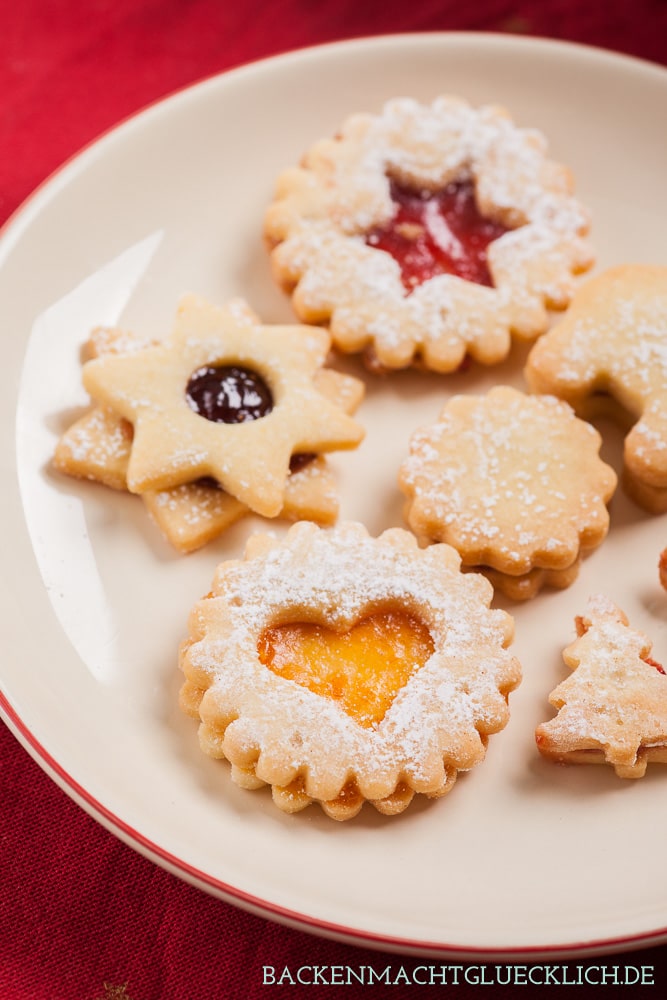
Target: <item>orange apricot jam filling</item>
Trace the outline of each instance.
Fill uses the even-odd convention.
[[[294,681],[316,694],[336,701],[347,714],[363,727],[370,728],[380,723],[400,690],[433,653],[434,645],[429,630],[417,617],[403,611],[394,610],[367,615],[346,632],[338,632],[320,624],[300,622],[283,624],[267,628],[258,641],[259,660],[278,676]]]

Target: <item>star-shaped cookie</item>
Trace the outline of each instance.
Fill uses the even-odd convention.
[[[331,342],[325,330],[302,326],[265,326],[235,302],[219,308],[193,295],[181,300],[172,334],[164,343],[126,354],[109,353],[85,363],[82,381],[94,400],[126,419],[134,428],[127,474],[127,489],[136,493],[168,489],[206,477],[211,477],[229,494],[259,514],[271,517],[281,512],[292,454],[317,453],[356,447],[364,435],[360,425],[319,391],[314,376],[322,368]],[[210,418],[197,411],[189,394],[190,381],[199,373],[231,366],[252,377],[262,386],[268,401],[259,415],[229,423]]]
[[[150,515],[170,543],[180,552],[187,553],[199,548],[216,538],[232,524],[251,511],[246,505],[226,492],[210,479],[202,479],[162,490],[147,490],[140,495]],[[133,425],[108,406],[94,405],[66,429],[57,444],[54,455],[54,467],[68,475],[97,482],[118,490],[127,490],[127,472],[133,443]],[[338,516],[338,499],[334,475],[324,456],[314,453],[292,455],[280,517],[289,520],[307,519],[322,524],[332,524]],[[354,414],[363,397],[364,387],[360,380],[328,368],[319,368],[313,380],[318,392],[344,413]],[[156,345],[133,332],[110,327],[97,327],[84,347],[84,355],[88,360],[112,354],[131,354]],[[237,302],[234,309],[246,312],[249,321],[257,321],[249,308]]]

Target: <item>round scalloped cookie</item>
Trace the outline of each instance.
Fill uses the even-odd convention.
[[[364,352],[370,367],[388,370],[419,364],[440,372],[455,371],[467,354],[488,365],[501,361],[510,349],[511,335],[530,340],[546,330],[549,308],[565,308],[574,291],[574,274],[591,266],[588,213],[574,196],[571,171],[547,157],[547,143],[541,132],[516,126],[504,109],[492,105],[475,108],[455,97],[439,97],[428,106],[407,98],[389,100],[379,115],[357,114],[345,120],[335,138],[319,141],[307,151],[300,166],[285,171],[278,180],[275,197],[266,214],[264,229],[277,281],[291,293],[295,311],[304,322],[329,322],[334,345],[344,352]],[[485,271],[468,265],[475,255]],[[412,268],[406,279],[406,258]]]
[[[423,542],[447,542],[460,553],[464,565],[489,574],[494,586],[513,599],[533,597],[542,585],[568,587],[577,576],[582,555],[602,543],[610,526],[607,503],[615,490],[617,478],[614,470],[600,459],[600,435],[591,425],[577,418],[569,405],[551,396],[530,396],[508,386],[496,386],[484,396],[459,395],[449,398],[436,422],[412,434],[409,454],[399,470],[399,484],[406,497],[406,518],[410,527]]]
[[[461,573],[459,556],[446,544],[419,550],[414,536],[402,529],[392,529],[373,539],[361,524],[346,522],[326,530],[302,521],[291,528],[283,540],[262,534],[250,537],[243,560],[224,562],[218,568],[210,594],[194,607],[180,662],[186,678],[181,695],[182,708],[200,720],[200,744],[207,754],[231,761],[233,781],[248,789],[270,784],[277,806],[292,813],[315,801],[335,820],[352,818],[368,799],[381,813],[394,814],[405,809],[416,792],[435,798],[449,792],[460,770],[472,768],[484,759],[489,734],[502,730],[508,720],[507,694],[520,682],[520,665],[507,649],[513,637],[513,619],[505,612],[488,608],[493,589],[482,576]],[[283,674],[263,654],[267,632],[284,628],[323,633],[325,645],[310,673],[295,676]],[[377,658],[376,675],[369,676],[369,649],[391,642],[385,618],[399,621],[395,653]],[[319,676],[322,662],[328,659],[327,643],[344,644],[348,658],[328,678]],[[396,673],[379,711],[372,713],[378,683],[386,686],[386,661]],[[370,648],[354,638],[357,629],[375,629]],[[288,647],[288,660],[300,659],[299,640]]]

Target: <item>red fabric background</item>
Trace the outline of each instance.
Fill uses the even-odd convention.
[[[147,104],[196,80],[257,58],[309,44],[362,35],[421,30],[482,30],[519,32],[589,43],[667,64],[667,0],[480,0],[475,4],[436,0],[406,3],[395,0],[276,0],[248,5],[205,0],[0,0],[0,224],[60,164],[105,130]],[[262,984],[262,966],[341,965],[412,968],[420,962],[316,938],[271,923],[228,906],[177,880],[130,850],[95,823],[44,775],[5,728],[0,725],[0,1000],[215,1000],[222,997],[292,996],[298,987],[268,987]],[[654,965],[657,985],[667,984],[667,946],[610,958],[612,964]],[[399,986],[395,996],[412,997],[424,986]],[[365,987],[348,986],[344,994],[351,1000],[361,995]],[[457,996],[471,997],[478,986],[460,985]]]

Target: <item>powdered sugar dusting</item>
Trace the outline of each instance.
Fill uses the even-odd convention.
[[[127,471],[127,486],[133,492],[169,489],[208,475],[216,479],[228,493],[264,516],[276,516],[282,509],[291,454],[300,451],[328,451],[357,445],[363,436],[363,428],[316,387],[315,376],[321,369],[331,340],[327,332],[298,326],[265,326],[239,301],[220,309],[193,295],[181,300],[172,336],[160,345],[128,353],[109,352],[85,364],[83,374],[84,383],[93,398],[125,417],[135,429]],[[190,408],[184,389],[193,371],[210,364],[221,364],[230,359],[263,374],[271,388],[275,405],[261,420],[229,424],[205,420]]]
[[[265,227],[279,277],[288,286],[296,285],[294,302],[298,312],[306,319],[330,319],[334,339],[344,350],[358,350],[371,343],[379,362],[389,367],[402,367],[424,348],[417,315],[421,307],[416,294],[406,294],[397,265],[389,255],[359,242],[363,234],[390,221],[396,209],[390,196],[391,179],[424,191],[435,191],[454,181],[473,180],[480,212],[511,229],[490,245],[488,259],[493,281],[493,310],[506,331],[533,337],[546,327],[544,302],[565,305],[572,292],[572,271],[589,266],[593,256],[584,238],[589,228],[588,213],[572,195],[569,171],[546,157],[546,141],[538,131],[518,128],[502,109],[488,106],[475,109],[460,99],[440,97],[427,106],[405,97],[388,102],[379,115],[356,115],[343,124],[338,139],[319,142],[305,155],[302,168],[287,172],[279,184],[279,196],[267,213]],[[455,334],[467,346],[465,321],[476,308],[459,295],[452,316],[452,302],[442,299],[431,317],[430,341]],[[366,328],[368,305],[382,302],[385,311],[397,315],[393,327],[406,328],[405,343],[396,343],[396,333]],[[433,367],[452,369],[440,357]],[[438,236],[451,245],[451,237],[440,231]]]
[[[62,447],[67,450],[72,460],[76,463],[88,462],[101,466],[126,459],[131,445],[131,427],[114,417],[110,419],[104,408],[94,408],[85,418],[75,423],[68,431],[62,440]]]
[[[667,743],[667,676],[650,660],[651,644],[644,634],[630,627],[625,614],[603,595],[593,595],[583,618],[579,638],[564,651],[564,659],[574,672],[551,693],[550,701],[558,710],[557,717],[537,728],[538,746],[546,755],[563,756],[583,750],[602,750],[607,761],[624,777],[640,777],[646,769],[646,758],[641,752],[644,747],[665,747]]]
[[[325,531],[304,523],[293,526],[282,544],[263,535],[251,540],[246,561],[221,564],[209,599],[198,604],[193,615],[193,641],[186,653],[184,667],[187,676],[208,689],[201,707],[203,747],[224,735],[224,754],[240,764],[241,746],[252,745],[257,775],[266,782],[284,785],[305,773],[307,794],[323,800],[336,796],[351,773],[363,795],[376,800],[392,793],[401,779],[415,790],[436,794],[451,768],[471,767],[484,757],[484,745],[479,734],[496,731],[507,723],[506,693],[519,682],[519,665],[506,649],[512,635],[512,621],[506,613],[489,609],[491,587],[480,577],[460,574],[457,554],[446,545],[420,550],[411,534],[396,528],[373,540],[360,525],[345,523]],[[336,704],[272,673],[259,662],[256,644],[263,629],[278,622],[317,621],[345,630],[370,611],[397,607],[418,615],[431,631],[435,652],[399,692],[381,723],[369,730],[357,724]],[[292,756],[285,765],[286,747]]]
[[[616,474],[599,458],[600,436],[590,425],[576,418],[570,406],[550,396],[527,396],[510,387],[499,386],[483,397],[454,397],[448,401],[436,423],[412,435],[410,453],[400,469],[400,486],[409,498],[408,522],[417,535],[428,540],[446,541],[459,551],[468,566],[488,566],[517,576],[535,568],[564,569],[577,561],[582,543],[586,549],[602,541],[608,529],[609,519],[606,505],[616,485]]]
[[[561,328],[555,326],[554,334],[536,354],[552,354],[556,348],[559,356],[553,358],[556,377],[565,382],[590,383],[595,381],[599,387],[618,394],[622,402],[627,402],[635,414],[653,393],[663,393],[667,380],[667,269],[665,269],[665,292],[663,298],[653,297],[649,290],[643,299],[617,295],[611,286],[603,308],[589,308],[576,315]]]
[[[534,391],[553,392],[584,412],[594,397],[607,396],[615,400],[621,411],[637,422],[626,438],[624,453],[626,479],[637,501],[654,512],[663,512],[667,506],[663,495],[667,489],[667,267],[655,265],[624,265],[606,270],[582,285],[566,315],[532,348],[525,370],[527,381]]]

